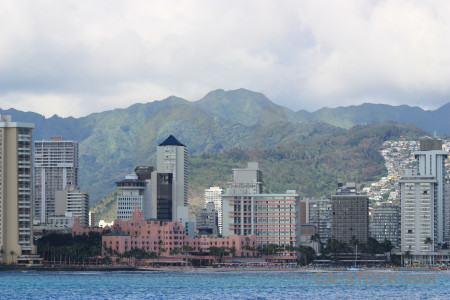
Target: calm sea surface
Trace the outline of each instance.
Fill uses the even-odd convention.
[[[206,271],[106,272],[25,271],[27,272],[0,272],[0,299],[303,299],[388,299],[392,298],[409,299],[450,299],[450,271],[408,272],[379,271],[373,272],[325,272],[321,273],[298,271]],[[429,278],[434,277],[435,283]]]

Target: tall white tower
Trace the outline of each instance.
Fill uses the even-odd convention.
[[[48,140],[35,141],[34,158],[35,156],[35,188],[34,211],[34,218],[42,223],[46,222],[48,217],[55,213],[55,192],[66,188],[70,185],[78,188],[78,156],[78,142],[71,140],[63,140],[63,136],[53,136]]]
[[[450,214],[450,207],[445,207],[445,160],[448,156],[448,153],[442,149],[442,140],[420,140],[420,151],[415,151],[414,155],[418,163],[418,176],[430,176],[436,179],[437,184],[435,193],[437,198],[436,205],[437,229],[437,243],[439,244],[447,241],[447,237],[448,233],[444,231],[445,225],[445,215]]]

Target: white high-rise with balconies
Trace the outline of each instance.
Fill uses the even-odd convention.
[[[78,159],[79,155],[78,148],[78,142],[71,140],[65,140],[60,136],[53,136],[48,140],[35,141],[34,158],[35,156],[35,188],[34,211],[34,219],[39,221],[45,224],[49,216],[54,215],[55,211],[55,191],[64,190],[69,184],[78,188]]]
[[[435,264],[438,256],[442,256],[442,247],[448,238],[448,232],[445,231],[447,218],[446,217],[450,212],[450,207],[446,207],[445,202],[445,160],[448,156],[447,152],[442,150],[442,141],[438,140],[425,140],[420,142],[420,151],[413,152],[418,164],[417,169],[411,169],[405,170],[404,176],[399,180],[401,195],[401,249],[404,254],[409,253],[413,261],[422,264]]]

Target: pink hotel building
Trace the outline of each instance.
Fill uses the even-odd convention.
[[[236,256],[251,257],[257,254],[248,248],[256,248],[256,237],[251,235],[249,236],[239,236],[234,234],[224,238],[214,237],[207,235],[199,235],[193,238],[187,238],[185,231],[185,227],[177,221],[164,221],[152,219],[146,220],[137,206],[130,219],[126,221],[120,219],[116,219],[111,227],[99,228],[83,228],[81,223],[77,217],[72,230],[73,235],[78,235],[87,234],[92,231],[101,232],[106,229],[110,229],[111,233],[102,235],[103,256],[105,253],[105,248],[111,248],[122,253],[136,247],[141,248],[150,253],[153,252],[167,256],[170,252],[176,248],[182,250],[185,245],[192,249],[191,253],[208,253],[211,246],[233,248],[234,246]]]

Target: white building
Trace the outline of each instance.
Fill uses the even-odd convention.
[[[401,249],[406,258],[406,253],[411,254],[411,258],[415,263],[422,264],[434,264],[439,256],[442,249],[442,245],[448,240],[448,232],[445,232],[447,216],[450,212],[450,208],[445,206],[445,160],[449,154],[445,151],[442,151],[442,141],[434,140],[420,141],[420,151],[414,152],[414,156],[418,162],[418,169],[413,169],[405,170],[405,175],[399,180],[401,197]]]
[[[263,245],[272,244],[297,246],[300,242],[298,238],[300,234],[299,228],[300,222],[300,204],[299,195],[293,190],[289,190],[284,194],[262,194],[262,172],[259,170],[257,162],[250,162],[247,168],[241,169],[233,169],[233,181],[229,183],[225,193],[222,197],[223,201],[223,235],[228,236],[233,234],[244,235],[256,235],[258,245]]]
[[[444,231],[445,225],[445,215],[450,213],[450,208],[445,206],[445,160],[448,156],[448,152],[443,150],[442,149],[442,140],[420,140],[420,151],[415,151],[414,156],[418,162],[417,176],[431,176],[435,178],[437,183],[436,190],[437,204],[435,215],[437,219],[437,238],[436,242],[440,244],[446,242],[450,242],[449,233]]]
[[[78,170],[79,166],[78,159],[78,142],[69,140],[65,140],[60,136],[53,136],[48,140],[35,141],[34,145],[35,171],[35,189],[34,212],[34,219],[38,220],[42,223],[46,222],[48,217],[55,213],[55,192],[59,190],[63,190],[69,185],[78,186]]]
[[[121,219],[125,221],[131,217],[134,210],[137,205],[141,211],[143,208],[144,195],[146,187],[146,182],[139,180],[137,175],[134,172],[133,174],[127,175],[124,180],[115,183],[118,191],[117,200],[118,207],[117,208],[117,218]]]
[[[211,202],[214,203],[214,207],[217,212],[218,216],[218,223],[219,233],[222,234],[223,222],[222,203],[222,199],[223,189],[219,187],[210,187],[209,189],[205,189],[205,209],[207,205],[207,204]]]

